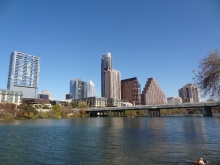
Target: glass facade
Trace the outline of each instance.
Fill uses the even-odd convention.
[[[30,55],[23,53],[14,51],[11,55],[10,58],[9,70],[8,75],[7,89],[18,91],[22,91],[23,95],[23,98],[37,98],[38,90],[39,75],[40,69],[40,58],[32,55]]]
[[[96,88],[93,82],[91,81],[90,80],[87,84],[87,97],[92,97],[96,96]]]
[[[82,81],[79,77],[78,79],[71,80],[70,83],[70,93],[73,97],[73,99],[77,99],[86,98],[87,96],[87,83]]]
[[[13,103],[19,105],[21,103],[22,99],[22,92],[20,91],[15,91],[4,89],[0,89],[0,102],[4,102]]]

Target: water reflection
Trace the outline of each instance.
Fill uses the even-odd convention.
[[[0,143],[0,162],[3,164],[20,164],[24,165],[29,164],[103,164],[154,164],[190,164],[194,160],[201,156],[208,160],[213,164],[218,164],[220,160],[219,156],[220,148],[220,122],[219,117],[212,117],[208,118],[198,117],[143,117],[127,118],[115,117],[109,118],[105,117],[101,118],[67,119],[62,119],[56,120],[50,119],[40,120],[0,121],[0,139],[2,143]]]

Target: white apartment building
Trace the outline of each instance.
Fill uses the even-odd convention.
[[[167,103],[170,104],[177,104],[182,103],[182,98],[180,97],[168,97],[167,99]]]
[[[197,87],[193,84],[191,83],[186,84],[184,87],[183,86],[180,90],[179,88],[179,97],[183,98],[182,99],[182,101],[183,103],[188,102],[200,102],[200,92],[198,87]]]

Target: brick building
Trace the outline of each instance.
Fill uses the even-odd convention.
[[[141,103],[140,86],[136,77],[131,78],[122,80],[121,81],[121,100],[131,103],[134,105],[140,105]]]

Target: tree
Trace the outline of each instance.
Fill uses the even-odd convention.
[[[52,106],[53,113],[53,117],[56,118],[61,118],[61,106],[57,104]]]
[[[79,105],[75,102],[71,102],[72,108],[77,108],[78,106]]]
[[[217,48],[214,52],[210,52],[205,58],[199,60],[199,67],[198,65],[199,70],[195,74],[195,78],[196,84],[199,88],[202,94],[202,96],[208,96],[212,98],[219,99],[220,93],[220,53],[218,49]]]
[[[65,106],[61,106],[61,113],[62,117],[70,117],[73,113],[72,109],[72,105],[70,103],[66,103]]]
[[[34,108],[36,107],[32,107],[31,105],[28,105],[24,106],[20,108],[20,112],[17,113],[17,116],[22,118],[23,117],[30,119],[37,118],[38,118],[38,111]]]
[[[87,117],[88,115],[86,113],[85,108],[87,108],[88,107],[86,102],[79,102],[78,104],[78,108],[81,110],[79,111],[77,116],[80,117]]]

